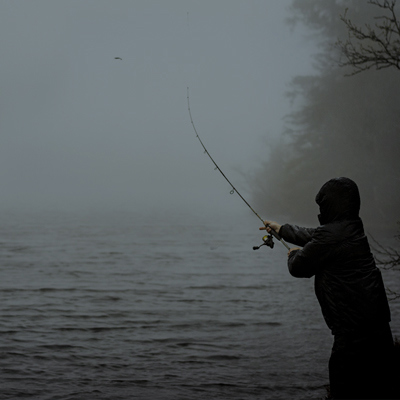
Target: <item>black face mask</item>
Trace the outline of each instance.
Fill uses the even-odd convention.
[[[318,217],[320,224],[322,225],[336,221],[351,220],[358,218],[360,206],[360,198],[357,184],[348,178],[342,177],[332,179],[323,185],[316,197],[316,201],[320,208],[320,213]]]

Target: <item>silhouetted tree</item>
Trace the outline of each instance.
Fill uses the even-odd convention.
[[[394,67],[400,70],[400,21],[396,14],[396,0],[384,1],[371,0],[367,3],[378,6],[384,14],[374,18],[377,22],[372,26],[366,23],[363,28],[356,25],[347,16],[348,8],[345,12],[341,19],[346,25],[348,32],[348,37],[345,41],[339,40],[337,44],[346,60],[340,64],[343,66],[349,66],[353,67],[352,75],[372,68],[381,69]]]
[[[345,41],[338,41],[337,45],[347,61],[339,64],[342,66],[349,66],[353,67],[352,75],[368,70],[374,67],[378,70],[386,68],[394,67],[400,70],[400,22],[397,17],[396,12],[396,0],[388,1],[376,1],[372,0],[367,3],[377,6],[384,11],[388,11],[388,15],[384,15],[374,18],[380,22],[375,24],[373,29],[370,24],[365,24],[365,29],[354,25],[350,19],[346,17],[347,13],[347,8],[345,14],[341,18],[348,30],[349,38]],[[400,255],[399,251],[391,247],[384,246],[377,240],[373,238],[374,243],[372,247],[374,252],[377,265],[386,270],[395,270],[400,271]],[[400,293],[389,288],[386,288],[389,299],[394,300],[400,298]],[[396,235],[396,239],[400,241],[400,235]]]

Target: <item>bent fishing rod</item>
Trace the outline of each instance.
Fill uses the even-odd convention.
[[[201,139],[194,124],[191,112],[189,97],[189,87],[187,87],[187,100],[188,110],[190,118],[191,123],[196,136],[203,148],[205,152],[213,163],[215,167],[215,169],[219,171],[226,181],[228,182],[232,189],[229,194],[233,194],[236,192],[243,201],[248,207],[258,218],[266,227],[269,227],[259,215],[251,206],[235,187],[217,164],[213,158],[208,151]],[[275,230],[271,228],[270,235],[265,235],[262,239],[264,243],[259,246],[254,246],[252,250],[258,250],[261,246],[265,245],[271,248],[275,247],[274,246],[273,237],[280,241],[289,251],[291,249],[287,244],[279,235]]]

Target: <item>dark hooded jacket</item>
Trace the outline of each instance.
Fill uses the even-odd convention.
[[[381,326],[387,325],[390,320],[390,313],[380,270],[376,266],[366,237],[364,233],[363,224],[359,216],[360,198],[357,186],[353,181],[347,178],[335,178],[325,183],[315,198],[320,208],[319,220],[321,225],[317,229],[305,228],[287,224],[282,226],[279,232],[283,239],[304,248],[290,253],[288,264],[290,273],[296,277],[310,277],[315,276],[315,292],[321,307],[323,315],[328,326],[334,335],[360,332]]]

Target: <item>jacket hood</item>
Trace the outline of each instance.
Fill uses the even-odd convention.
[[[324,184],[318,193],[315,200],[320,209],[320,213],[318,217],[321,225],[333,222],[358,219],[360,207],[360,197],[358,188],[355,182],[348,178],[341,177],[332,179]]]

